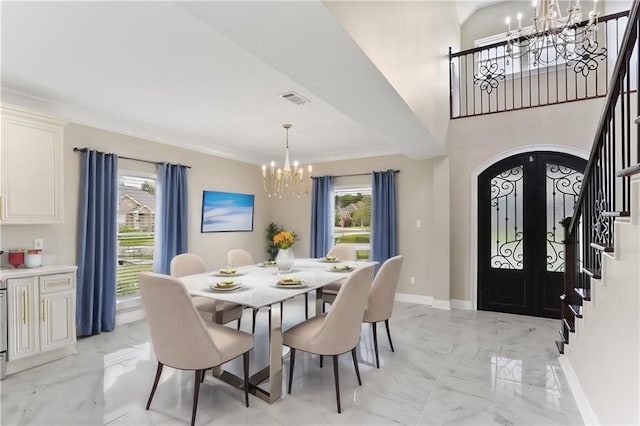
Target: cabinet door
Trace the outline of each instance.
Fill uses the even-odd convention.
[[[41,350],[44,351],[53,349],[73,343],[75,339],[74,323],[73,292],[60,292],[43,295],[40,302],[40,312],[41,326],[40,330],[41,342]]]
[[[1,191],[1,212],[2,224],[61,223],[63,217],[62,176],[63,156],[63,128],[60,122],[38,114],[32,114],[12,108],[2,107],[2,125],[0,145],[0,158],[2,162]]]
[[[8,335],[9,339],[8,352],[8,360],[11,361],[35,354],[39,352],[39,330],[37,297],[38,287],[38,277],[30,277],[26,278],[7,279],[8,301]]]

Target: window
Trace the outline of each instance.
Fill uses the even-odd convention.
[[[152,271],[153,264],[155,215],[156,197],[155,192],[156,182],[155,178],[128,174],[120,174],[118,188],[118,251],[117,284],[116,294],[118,298],[137,294],[139,290],[138,285],[137,272]]]
[[[334,244],[352,244],[356,246],[357,255],[359,260],[365,260],[369,259],[370,252],[372,191],[370,186],[367,187],[335,189]]]

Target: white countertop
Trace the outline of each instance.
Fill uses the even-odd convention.
[[[73,265],[48,265],[34,268],[14,268],[10,267],[5,269],[0,269],[0,279],[14,278],[34,276],[61,273],[74,272],[77,270],[77,266]]]

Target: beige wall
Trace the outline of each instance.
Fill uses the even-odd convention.
[[[516,111],[477,117],[453,120],[450,127],[449,141],[451,180],[451,294],[452,299],[471,300],[472,289],[476,284],[472,279],[471,271],[472,259],[472,241],[471,237],[472,221],[476,216],[472,209],[472,173],[479,167],[500,154],[518,147],[549,145],[562,146],[580,150],[588,154],[594,139],[595,131],[603,103],[603,98],[592,100]]]
[[[203,257],[210,268],[225,266],[226,250],[233,247],[244,247],[257,259],[264,259],[264,230],[268,222],[270,204],[262,189],[259,166],[225,159],[93,128],[70,124],[65,129],[64,159],[65,163],[65,206],[64,223],[59,225],[5,225],[0,227],[2,249],[31,247],[33,238],[44,238],[45,252],[57,254],[59,263],[76,264],[76,244],[80,157],[79,153],[73,151],[73,147],[88,147],[107,152],[154,161],[163,161],[191,165],[188,174],[189,196],[189,250]],[[216,190],[256,194],[254,225],[254,232],[200,233],[202,190]],[[120,159],[119,169],[130,171],[155,172],[155,165]]]
[[[314,164],[314,176],[366,173],[390,169],[401,170],[397,177],[398,229],[399,253],[405,255],[398,292],[430,296],[444,284],[448,288],[448,269],[441,264],[441,249],[445,243],[439,239],[448,234],[447,228],[436,222],[436,206],[434,202],[437,196],[434,190],[434,171],[436,160],[411,160],[399,155],[346,161],[340,161]],[[272,219],[279,225],[295,231],[300,238],[293,251],[300,257],[309,255],[310,239],[311,197],[305,197],[298,199],[287,198],[272,200]],[[371,182],[371,176],[335,178],[335,186],[348,186]],[[416,277],[416,285],[409,284],[411,275]],[[416,220],[422,221],[422,228],[416,228]],[[443,257],[448,258],[446,250]]]

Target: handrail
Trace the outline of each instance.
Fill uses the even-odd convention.
[[[637,31],[636,26],[638,22],[640,6],[639,0],[634,0],[633,5],[629,12],[629,18],[625,32],[621,44],[621,49],[614,67],[608,92],[606,96],[603,111],[598,122],[597,131],[592,147],[587,165],[585,171],[583,182],[588,182],[594,172],[596,162],[605,141],[604,134],[618,99],[621,85],[626,74],[629,60],[635,46],[637,38]],[[582,210],[583,201],[586,195],[587,185],[583,185],[575,204],[575,208],[573,216],[568,228],[571,233],[575,230]]]

